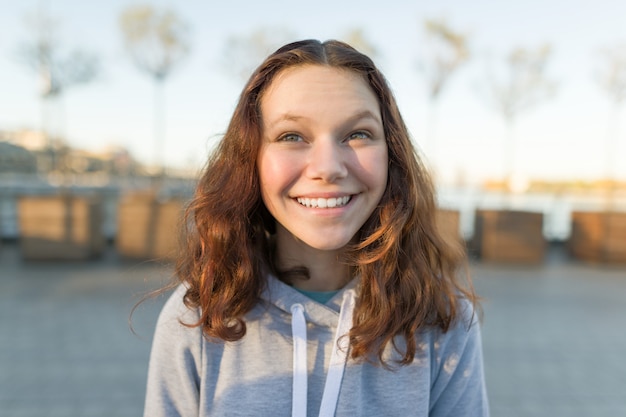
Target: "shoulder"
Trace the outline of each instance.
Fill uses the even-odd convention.
[[[480,355],[482,348],[481,333],[480,326],[479,315],[474,306],[469,300],[463,298],[459,298],[455,318],[445,333],[439,326],[430,326],[422,330],[418,337],[421,343],[419,346],[430,351],[430,357],[432,361],[432,368],[435,373],[445,364],[458,363],[462,357]]]
[[[460,326],[458,325],[464,326],[468,329],[476,327],[479,327],[480,311],[480,306],[473,303],[465,297],[459,297],[458,299],[457,308],[456,327]]]
[[[186,292],[186,287],[180,285],[170,296],[164,305],[158,318],[154,335],[150,357],[144,416],[198,415],[199,388],[201,384],[201,376],[203,363],[202,346],[202,332],[199,326],[188,326],[198,321],[197,310],[191,309],[184,305],[183,299]]]
[[[489,414],[484,377],[482,345],[479,316],[473,304],[468,300],[460,298],[458,306],[459,308],[457,318],[450,327],[447,332],[437,331],[432,341],[431,374],[432,381],[431,392],[431,415],[436,416],[452,415],[461,416],[484,416]]]
[[[173,291],[163,306],[157,321],[155,337],[164,336],[168,339],[173,336],[178,340],[191,338],[196,339],[201,332],[200,326],[188,326],[198,322],[200,316],[199,309],[187,307],[184,302],[184,297],[188,288],[181,284]]]
[[[456,315],[450,326],[446,332],[439,332],[439,339],[456,346],[458,348],[465,348],[466,343],[475,343],[480,341],[480,327],[479,312],[474,304],[466,298],[460,297],[458,299]]]
[[[157,321],[152,343],[151,358],[151,366],[163,369],[169,368],[180,369],[186,369],[191,373],[196,374],[202,359],[203,340],[202,327],[194,325],[199,321],[198,309],[189,309],[184,303],[183,299],[187,289],[182,285],[175,289],[163,307]]]
[[[159,321],[168,321],[177,319],[193,317],[197,318],[199,315],[198,309],[193,309],[186,306],[184,302],[184,298],[188,288],[183,284],[179,284],[169,296],[163,307],[159,316]]]
[[[430,341],[433,378],[436,379],[443,375],[444,379],[450,377],[453,372],[463,369],[462,374],[474,373],[474,371],[479,371],[482,366],[482,340],[479,317],[474,305],[467,299],[461,298],[459,299],[457,316],[447,331],[443,332],[440,328],[432,329],[429,335]]]

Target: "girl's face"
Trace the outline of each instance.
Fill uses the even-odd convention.
[[[262,198],[266,206],[277,222],[278,238],[293,237],[312,248],[320,250],[337,250],[349,243],[380,202],[387,183],[388,168],[388,153],[378,101],[368,85],[358,74],[345,70],[318,65],[305,65],[284,70],[273,80],[261,100],[263,131],[262,144],[257,158]]]

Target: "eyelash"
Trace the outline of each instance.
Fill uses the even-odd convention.
[[[303,140],[301,139],[303,138],[299,135],[295,133],[288,133],[283,135],[278,138],[278,141],[291,142],[295,142]]]
[[[349,135],[348,134],[348,139],[370,139],[372,136],[369,132],[361,130],[353,132]],[[353,137],[356,135],[361,135],[361,137],[355,138]]]
[[[347,136],[345,140],[347,141],[361,139],[369,139],[373,136],[367,131],[362,130],[358,130],[351,133]],[[279,137],[276,141],[287,142],[298,142],[303,141],[303,137],[298,134],[294,133],[288,133]]]

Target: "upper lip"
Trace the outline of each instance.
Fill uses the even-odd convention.
[[[324,199],[335,198],[350,197],[355,195],[352,193],[333,193],[326,192],[322,193],[315,193],[301,194],[291,197],[296,199],[299,198],[326,198]]]

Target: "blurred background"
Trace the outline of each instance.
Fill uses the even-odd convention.
[[[478,288],[485,296],[485,339],[486,365],[494,415],[515,416],[594,415],[626,415],[626,361],[617,353],[626,349],[626,127],[623,102],[626,95],[626,5],[609,0],[584,1],[532,0],[517,4],[489,0],[420,2],[319,1],[299,4],[279,0],[214,2],[130,1],[27,0],[1,3],[0,13],[0,331],[0,414],[10,416],[140,415],[151,333],[162,298],[143,304],[136,315],[139,337],[130,333],[126,319],[138,296],[166,281],[176,249],[176,224],[206,158],[223,134],[246,79],[263,58],[286,42],[306,38],[345,40],[372,57],[389,80],[416,146],[434,174],[439,205],[438,223],[447,239],[467,246]],[[602,336],[604,343],[587,340],[581,334]]]

